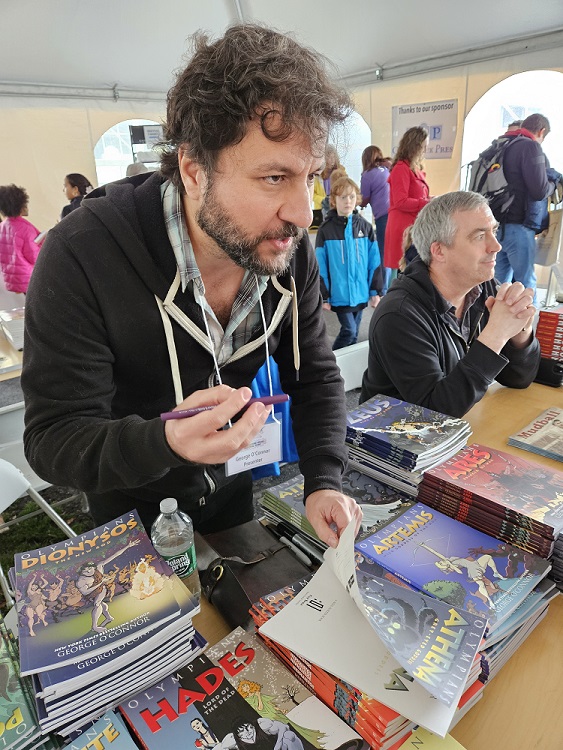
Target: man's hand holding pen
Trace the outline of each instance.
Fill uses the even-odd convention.
[[[207,406],[215,406],[189,418],[177,419],[169,419],[164,422],[165,435],[169,446],[177,455],[191,462],[207,464],[216,464],[223,463],[232,457],[240,450],[248,446],[264,425],[272,408],[259,402],[246,407],[252,395],[251,390],[246,387],[234,389],[226,385],[221,385],[209,389],[196,391],[175,408],[179,410],[187,410]],[[244,412],[228,431],[223,429],[239,412]]]

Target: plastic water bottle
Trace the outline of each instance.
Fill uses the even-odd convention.
[[[196,564],[193,525],[189,516],[183,512],[178,510],[177,500],[173,498],[164,498],[160,504],[160,514],[154,522],[151,529],[151,540],[156,550],[168,563],[192,594],[199,601],[200,596],[200,582]]]

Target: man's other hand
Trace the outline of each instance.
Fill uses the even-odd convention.
[[[524,347],[529,341],[536,309],[533,303],[534,291],[530,288],[524,288],[520,282],[500,284],[496,297],[489,297],[486,301],[486,305],[489,312],[489,320],[477,339],[498,354],[509,340],[515,347]]]
[[[193,409],[202,406],[212,406],[216,408],[185,418],[165,421],[165,437],[170,447],[177,455],[191,462],[207,464],[217,464],[225,462],[251,443],[266,421],[272,407],[259,403],[254,403],[244,411],[241,417],[231,428],[225,430],[221,429],[245,407],[252,395],[251,390],[245,386],[236,390],[223,384],[210,389],[195,391],[173,410]]]
[[[353,518],[356,520],[356,533],[358,532],[362,518],[362,512],[355,500],[335,490],[323,489],[311,493],[306,500],[306,516],[320,539],[334,549],[338,543],[339,536]]]

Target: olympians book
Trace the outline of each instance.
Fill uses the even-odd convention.
[[[105,651],[109,648],[128,643],[144,633],[158,628],[180,616],[181,608],[174,593],[175,575],[167,564],[156,552],[135,511],[93,530],[45,548],[17,554],[15,558],[16,592],[19,617],[19,638],[22,675],[58,667]],[[197,604],[192,600],[193,614],[197,613]]]
[[[449,728],[470,673],[475,680],[480,673],[478,652],[486,624],[484,619],[441,602],[435,607],[437,602],[419,592],[408,591],[385,580],[372,578],[363,573],[360,587],[354,569],[354,522],[341,535],[338,549],[325,552],[325,562],[307,585],[281,611],[260,627],[260,633],[345,681],[411,720],[443,736]],[[338,645],[342,633],[346,633],[348,648]],[[477,670],[472,669],[476,660]]]
[[[364,516],[362,524],[362,533],[372,533],[380,525],[390,520],[407,507],[413,504],[412,498],[354,469],[347,469],[342,476],[342,493],[355,499],[362,509]],[[280,520],[294,527],[296,531],[301,532],[324,549],[327,545],[320,541],[305,514],[305,507],[303,499],[304,489],[304,478],[300,474],[292,479],[266,489],[260,502],[265,511],[269,513],[270,520]]]
[[[498,514],[522,526],[536,531],[551,539],[555,539],[563,529],[563,472],[502,451],[478,444],[470,444],[450,459],[426,472],[422,483],[422,487],[443,487],[454,496],[466,501],[479,504],[488,512]]]
[[[123,703],[119,709],[146,750],[161,750],[165,748],[214,748],[228,750],[250,746],[258,748],[279,746],[282,750],[312,750],[319,747],[328,750],[358,750],[364,746],[361,738],[334,714],[323,706],[326,725],[315,727],[306,736],[299,734],[298,728],[317,718],[298,711],[299,705],[292,709],[299,717],[291,720],[284,712],[275,709],[275,698],[263,715],[232,685],[226,675],[231,671],[242,670],[247,661],[252,661],[252,649],[243,644],[232,654],[224,654],[223,666],[216,665],[205,655],[199,656],[177,673]],[[267,702],[269,683],[261,685]],[[288,674],[288,684],[294,681]]]
[[[421,470],[435,464],[456,452],[464,444],[471,433],[471,428],[465,420],[451,417],[435,411],[394,398],[378,394],[348,413],[346,440],[349,444],[363,448],[383,460],[409,470]]]
[[[558,461],[563,461],[563,408],[551,407],[539,415],[530,423],[519,432],[509,437],[508,443],[519,448],[545,456]]]
[[[30,747],[37,742],[41,732],[29,690],[20,676],[17,661],[16,647],[12,641],[0,614],[0,747],[4,750],[20,750],[20,748]]]
[[[105,750],[109,748],[113,750],[139,750],[119,714],[112,710],[108,710],[105,714],[89,727],[82,730],[65,746],[66,750]]]
[[[206,655],[216,664],[222,668],[226,677],[236,690],[257,712],[261,717],[288,724],[298,736],[304,747],[325,748],[345,747],[354,748],[365,747],[358,735],[331,710],[315,696],[290,672],[280,662],[260,641],[257,636],[246,633],[242,628],[237,628],[215,645],[207,650]]]
[[[356,544],[357,551],[398,576],[418,590],[487,619],[492,632],[513,612],[549,571],[551,567],[546,560],[530,554],[526,558],[515,548],[420,503],[405,511],[399,518]]]

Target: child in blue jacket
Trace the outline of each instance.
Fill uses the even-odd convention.
[[[318,230],[316,238],[316,255],[319,265],[324,309],[334,310],[342,327],[333,345],[334,350],[356,343],[360,326],[363,310],[368,304],[375,308],[378,304],[383,283],[383,273],[380,256],[373,228],[355,209],[361,198],[358,186],[348,177],[342,177],[332,182],[330,196],[330,211]]]

